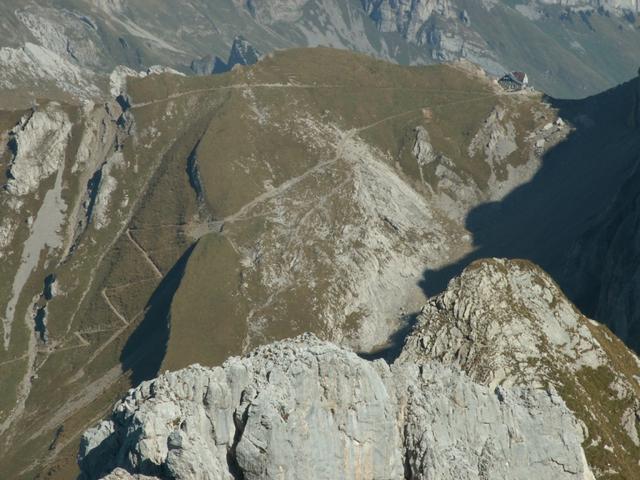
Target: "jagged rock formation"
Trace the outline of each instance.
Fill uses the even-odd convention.
[[[518,263],[494,260],[474,263],[450,283],[446,292],[432,299],[423,309],[418,319],[418,326],[401,355],[418,357],[425,354],[429,357],[447,363],[455,363],[477,381],[493,386],[502,385],[544,385],[558,376],[555,370],[557,365],[566,366],[568,375],[573,376],[577,370],[587,367],[594,370],[605,364],[606,355],[590,330],[588,323],[564,297],[561,291],[547,276],[527,262]]]
[[[49,103],[44,110],[36,110],[25,115],[11,133],[10,143],[13,155],[9,172],[9,179],[6,186],[7,190],[14,195],[21,196],[34,192],[43,180],[58,171],[63,161],[72,126],[67,114],[58,104]]]
[[[581,446],[583,432],[557,393],[498,388],[495,392],[474,383],[457,371],[435,364],[394,365],[391,369],[381,361],[371,363],[314,337],[306,336],[260,348],[245,359],[230,358],[222,368],[208,369],[197,366],[163,376],[138,388],[114,408],[113,418],[84,434],[79,460],[86,478],[94,478],[118,464],[133,472],[170,476],[177,479],[274,478],[412,478],[416,479],[493,478],[505,475],[513,479],[546,476],[559,479],[591,479]]]
[[[525,261],[486,260],[473,265],[451,283],[449,289],[426,306],[399,359],[391,366],[381,361],[371,362],[309,335],[261,347],[244,358],[231,358],[221,367],[209,369],[196,365],[142,384],[115,406],[111,418],[83,435],[79,460],[86,478],[96,478],[119,465],[132,472],[183,478],[405,478],[420,479],[541,478],[594,479],[615,473],[630,480],[637,466],[640,390],[634,376],[640,372],[640,361],[620,344],[606,339],[609,334],[580,315],[543,271]],[[616,409],[602,403],[591,382],[611,374],[609,389],[616,393]],[[618,362],[628,362],[626,371],[619,370]]]
[[[241,36],[235,36],[227,63],[227,67],[231,69],[237,65],[245,66],[254,64],[258,62],[261,56],[261,54],[251,43]]]
[[[452,280],[445,292],[429,301],[422,311],[414,331],[408,339],[399,359],[400,363],[414,363],[419,360],[429,359],[457,366],[477,382],[490,386],[524,386],[538,388],[555,388],[583,425],[587,458],[598,479],[613,475],[631,479],[637,470],[640,450],[637,431],[640,427],[640,386],[639,382],[640,360],[604,327],[585,317],[569,302],[557,286],[542,270],[527,261],[509,261],[494,259],[480,261],[471,265],[458,277]]]
[[[191,65],[191,69],[194,73],[202,75],[215,74],[223,73],[231,70],[237,65],[245,66],[257,63],[262,55],[251,43],[241,36],[236,36],[233,41],[228,58],[226,62],[216,56],[208,55],[199,60],[194,60]]]

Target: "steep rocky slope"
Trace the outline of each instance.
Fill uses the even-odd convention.
[[[379,360],[371,362],[309,335],[261,347],[244,358],[232,358],[213,370],[196,365],[142,384],[116,405],[110,418],[83,435],[79,460],[86,478],[96,478],[118,466],[133,472],[177,478],[410,478],[414,479],[549,478],[561,479],[634,478],[640,457],[640,383],[640,361],[605,329],[579,314],[547,275],[529,262],[492,260],[474,263],[425,307],[398,360],[391,367]]]
[[[637,238],[638,206],[639,193],[637,187],[639,177],[637,172],[630,177],[621,190],[615,202],[597,225],[593,227],[573,249],[565,273],[572,287],[570,291],[593,317],[610,319],[609,324],[613,332],[638,352],[640,348],[640,317],[637,303],[638,281],[638,242]]]
[[[38,472],[62,479],[74,474],[78,435],[133,384],[156,376],[160,370],[181,368],[196,362],[214,366],[265,343],[307,332],[354,349],[390,358],[395,351],[394,339],[410,325],[425,299],[472,259],[492,249],[492,255],[536,254],[550,264],[605,211],[636,158],[631,127],[615,118],[628,110],[629,84],[586,101],[556,102],[535,92],[506,94],[469,63],[418,68],[397,66],[347,52],[320,48],[270,54],[255,66],[213,76],[189,77],[156,68],[142,74],[121,67],[110,76],[109,102],[78,105],[41,100],[36,107],[2,111],[2,166],[11,175],[0,197],[3,216],[0,222],[2,329],[0,420],[5,444],[0,465],[11,477],[28,478]],[[490,215],[470,224],[474,211],[512,202],[519,193],[553,177],[567,203],[539,192],[518,217],[514,209],[488,210],[513,223],[503,225]],[[549,175],[556,168],[573,170],[576,179],[568,190],[564,175]],[[596,159],[606,147],[616,152],[605,166]],[[532,226],[549,229],[532,235]]]
[[[158,63],[186,72],[192,64],[197,72],[213,71],[215,58],[226,58],[235,37],[242,34],[259,51],[266,53],[277,49],[320,45],[353,50],[405,64],[421,64],[465,58],[496,74],[515,69],[527,70],[536,87],[556,96],[581,97],[611,87],[632,75],[640,62],[640,33],[637,20],[638,7],[635,0],[577,0],[569,2],[557,0],[437,0],[417,1],[359,0],[250,0],[183,0],[177,9],[171,0],[104,1],[86,0],[39,0],[26,3],[16,0],[5,0],[0,7],[2,18],[0,25],[0,86],[16,90],[27,100],[45,90],[48,96],[94,98],[104,87],[103,77],[121,63],[140,71]],[[225,70],[219,61],[217,71]]]
[[[637,167],[629,175],[609,209],[598,218],[594,225],[573,248],[562,276],[569,292],[588,314],[596,318],[608,319],[609,325],[613,332],[622,339],[636,351],[640,351],[640,316],[636,301],[638,289],[638,250],[637,229],[639,205],[638,174]],[[640,77],[631,84],[635,93],[631,98],[631,110],[625,119],[636,136],[640,123]]]

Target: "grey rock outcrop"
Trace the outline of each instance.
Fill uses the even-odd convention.
[[[543,272],[529,262],[494,259],[480,261],[472,265],[450,283],[446,292],[432,299],[423,309],[416,329],[408,341],[401,356],[404,362],[412,362],[425,357],[459,366],[477,381],[489,385],[543,385],[553,378],[552,370],[541,364],[567,360],[568,368],[577,370],[586,366],[595,370],[607,363],[606,354],[589,328],[588,322],[563,295],[557,285]]]
[[[262,54],[247,40],[241,36],[235,36],[227,63],[227,67],[230,71],[235,65],[252,65],[258,62]]]
[[[9,180],[7,184],[7,190],[14,195],[21,196],[35,192],[42,181],[57,171],[64,163],[66,149],[72,125],[67,115],[58,104],[52,102],[42,110],[37,110],[26,115],[12,132],[13,157],[9,173]]]
[[[437,159],[437,154],[430,142],[430,138],[427,130],[422,125],[415,128],[416,138],[412,152],[416,158],[420,166],[425,166]]]
[[[459,367],[476,382],[493,387],[521,386],[558,392],[579,420],[585,431],[585,450],[594,474],[599,477],[606,472],[616,471],[624,478],[632,478],[640,456],[636,434],[640,424],[636,411],[640,400],[640,360],[606,328],[583,316],[567,299],[547,274],[528,261],[491,259],[473,263],[458,277],[453,279],[444,293],[431,299],[423,309],[416,326],[403,348],[399,361],[408,364],[430,360]]]
[[[4,257],[5,253],[5,249],[10,245],[14,237],[16,228],[17,227],[9,218],[4,218],[0,223],[0,258]]]
[[[308,335],[260,348],[245,358],[231,358],[220,368],[209,369],[197,365],[164,375],[133,390],[115,407],[111,418],[83,435],[79,461],[86,478],[94,478],[119,465],[131,472],[169,476],[176,479],[355,478],[471,479],[498,478],[508,473],[509,478],[592,479],[581,446],[582,430],[557,393],[522,389],[492,389],[475,383],[458,371],[437,363],[399,364],[390,367],[382,361],[372,362]]]
[[[102,480],[158,480],[158,478],[144,475],[136,474],[131,474],[125,470],[120,468],[117,468],[112,472],[101,479]]]
[[[166,472],[175,478],[232,479],[238,471],[247,479],[270,478],[356,478],[365,471],[374,472],[384,478],[402,477],[402,464],[397,452],[401,443],[396,424],[394,402],[384,380],[390,370],[381,362],[371,364],[350,353],[307,336],[259,349],[247,358],[231,358],[220,368],[208,369],[196,365],[143,384],[115,407],[112,420],[104,422],[83,436],[80,465],[90,478],[105,472],[96,471],[93,456],[111,460],[100,464],[108,469],[120,464],[133,472],[152,474]]]
[[[473,382],[458,370],[433,363],[416,365],[406,364],[393,368],[394,378],[406,382],[399,391],[408,395],[398,403],[407,412],[404,421],[404,450],[407,478],[419,480],[444,479],[459,479],[463,480],[500,478],[519,479],[541,478],[594,480],[581,446],[583,435],[580,424],[554,389],[538,390],[498,387],[491,389]]]

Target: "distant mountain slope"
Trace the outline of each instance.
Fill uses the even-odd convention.
[[[280,0],[276,2],[261,0],[186,0],[177,5],[169,0],[104,1],[82,0],[39,0],[27,3],[16,0],[7,0],[0,5],[0,48],[0,85],[4,88],[19,88],[28,102],[36,93],[28,86],[35,81],[42,92],[44,76],[53,85],[70,94],[96,95],[83,84],[102,86],[95,76],[110,72],[119,63],[138,70],[161,64],[186,72],[195,60],[208,56],[226,58],[235,37],[242,34],[259,51],[267,53],[276,49],[321,45],[358,51],[403,64],[422,64],[466,58],[496,75],[512,69],[526,70],[537,88],[557,97],[582,97],[606,89],[629,78],[640,63],[640,32],[634,0],[603,2],[577,0],[569,3],[560,1],[434,0],[419,2],[376,0]]]
[[[630,173],[609,209],[598,218],[593,226],[573,248],[562,277],[569,292],[589,315],[606,321],[614,332],[636,351],[640,351],[640,306],[637,301],[639,289],[638,272],[640,257],[638,234],[638,219],[640,204],[640,192],[639,188],[640,174],[636,163],[635,169]],[[629,111],[626,120],[631,130],[636,136],[640,131],[640,76],[628,86],[632,91]],[[639,150],[632,152],[638,160]]]
[[[504,1],[488,0],[434,0],[422,2],[375,0],[362,0],[364,6],[381,31],[399,33],[411,43],[430,53],[434,60],[442,61],[466,58],[497,75],[506,70],[527,70],[536,88],[558,97],[571,98],[586,96],[624,81],[634,74],[640,61],[640,33],[638,29],[636,0],[627,0],[603,2],[595,0],[577,0],[568,2],[557,0]]]

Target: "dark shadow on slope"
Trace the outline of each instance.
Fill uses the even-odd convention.
[[[357,355],[366,360],[372,361],[380,359],[384,360],[386,363],[391,364],[398,358],[403,348],[406,338],[413,329],[416,324],[420,312],[417,312],[403,316],[402,321],[403,326],[394,333],[389,339],[386,345],[381,348],[376,348],[369,352],[358,352]]]
[[[640,133],[633,120],[640,84],[640,78],[588,99],[564,101],[547,98],[548,103],[559,110],[560,116],[574,125],[575,129],[566,140],[546,153],[540,169],[531,181],[517,188],[500,201],[480,205],[468,213],[466,226],[473,236],[475,251],[460,261],[438,270],[427,270],[420,284],[427,296],[432,296],[443,291],[450,280],[476,259],[490,257],[523,258],[533,261],[551,274],[574,303],[587,314],[593,313],[593,306],[586,304],[579,291],[590,288],[586,284],[592,280],[576,278],[574,272],[566,272],[566,259],[571,248],[608,210],[625,181],[634,171],[640,150]],[[598,318],[602,323],[609,323],[609,318]]]
[[[169,337],[169,320],[172,301],[183,275],[188,260],[197,242],[190,247],[186,251],[162,280],[150,299],[145,309],[145,317],[128,339],[121,353],[120,358],[123,371],[131,371],[131,386],[136,386],[143,381],[154,378],[158,375],[160,367],[165,356]]]

